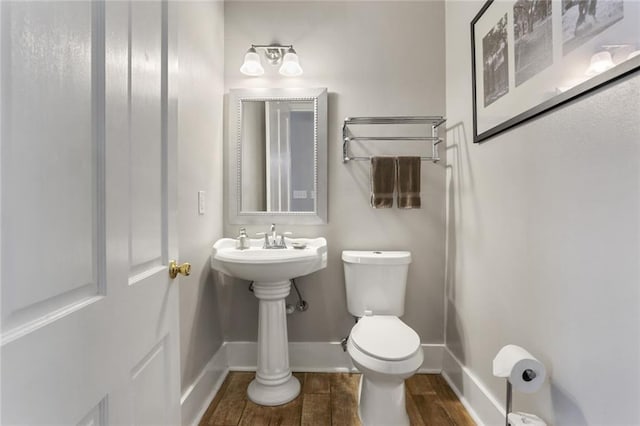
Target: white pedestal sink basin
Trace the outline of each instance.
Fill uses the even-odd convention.
[[[256,378],[248,386],[248,398],[256,404],[271,406],[284,404],[296,398],[300,391],[300,383],[291,373],[289,362],[285,299],[291,288],[290,279],[310,274],[327,266],[327,244],[324,238],[309,239],[301,238],[292,239],[285,238],[287,249],[263,249],[264,239],[250,239],[250,249],[242,250],[236,249],[236,239],[224,238],[214,243],[211,259],[211,267],[228,275],[253,282],[254,295],[259,299],[258,347]],[[293,248],[294,243],[307,245],[303,249]]]

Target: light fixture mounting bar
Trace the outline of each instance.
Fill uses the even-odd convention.
[[[240,69],[243,74],[251,76],[259,76],[265,74],[259,57],[257,53],[257,49],[262,49],[264,56],[272,66],[281,65],[279,70],[280,74],[289,77],[295,77],[301,75],[303,71],[300,65],[297,54],[292,44],[285,44],[274,43],[270,44],[251,44],[250,48],[245,55],[245,59]]]
[[[293,48],[292,44],[285,45],[277,44],[251,44],[251,47],[256,48],[265,48],[263,49],[269,48],[286,49]]]

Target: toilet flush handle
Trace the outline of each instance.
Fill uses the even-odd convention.
[[[373,314],[374,313],[370,310],[364,310],[364,316],[372,316]]]

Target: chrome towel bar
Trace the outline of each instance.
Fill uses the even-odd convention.
[[[343,162],[356,161],[363,161],[370,160],[371,157],[359,156],[351,156],[349,144],[352,141],[425,141],[432,142],[432,156],[420,157],[422,161],[433,161],[434,163],[439,161],[438,146],[443,140],[438,134],[438,127],[447,121],[443,116],[398,116],[392,117],[388,116],[386,117],[349,117],[345,118],[342,128],[343,144]],[[348,126],[355,125],[377,125],[379,124],[424,124],[430,127],[431,135],[418,137],[412,136],[352,136]]]

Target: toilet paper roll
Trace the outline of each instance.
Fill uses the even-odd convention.
[[[526,393],[533,393],[540,389],[544,381],[546,375],[546,371],[544,365],[523,348],[516,345],[505,345],[498,353],[493,361],[493,374],[497,377],[506,377],[512,385],[514,389]]]

